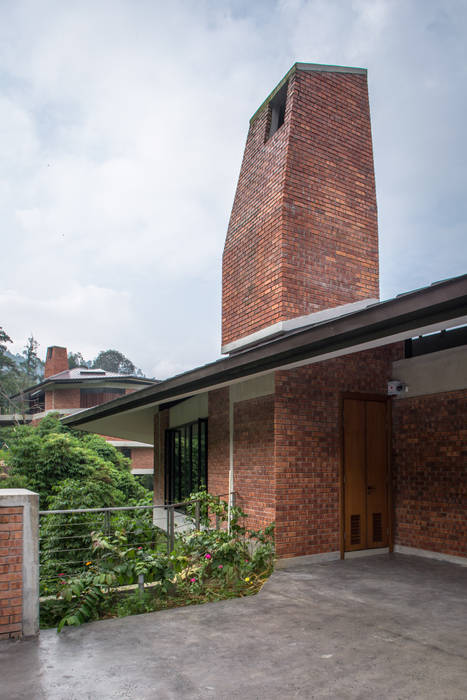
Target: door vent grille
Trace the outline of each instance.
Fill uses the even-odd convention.
[[[356,545],[361,543],[360,518],[360,514],[356,515],[350,515],[350,545]]]
[[[382,513],[373,513],[373,542],[378,542],[378,543],[383,541]]]

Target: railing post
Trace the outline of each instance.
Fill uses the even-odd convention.
[[[104,513],[104,530],[107,537],[111,536],[110,535],[110,512],[106,510]]]
[[[138,577],[138,585],[139,593],[142,594],[144,593],[144,574],[139,574]]]
[[[174,506],[168,506],[167,511],[167,550],[169,555],[173,551],[174,547]]]
[[[200,503],[198,499],[195,504],[195,526],[196,530],[200,530]]]

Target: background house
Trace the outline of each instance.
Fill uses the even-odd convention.
[[[235,491],[254,528],[276,521],[277,553],[282,558],[305,556],[321,560],[389,549],[466,561],[467,553],[467,331],[467,276],[458,277],[385,301],[379,301],[378,231],[366,70],[356,68],[296,63],[251,118],[250,126],[224,250],[223,265],[222,350],[227,357],[64,420],[70,425],[144,441],[154,434],[154,485],[156,502],[177,502],[204,483],[215,495]]]
[[[19,418],[23,422],[37,423],[50,412],[57,412],[62,416],[74,414],[84,409],[102,404],[131,393],[142,387],[154,384],[153,380],[84,367],[69,369],[67,351],[66,347],[52,346],[47,349],[43,380],[37,384],[26,389],[22,394],[12,398],[20,399],[25,411],[21,417],[1,416],[3,424],[10,424]],[[152,438],[147,442],[137,441],[105,436],[107,441],[119,449],[125,456],[131,460],[132,472],[136,474],[148,475],[153,473],[153,449]]]

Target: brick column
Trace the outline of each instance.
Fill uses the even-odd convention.
[[[39,603],[38,538],[39,531],[38,518],[39,495],[25,489],[0,489],[0,640],[21,638],[37,635],[39,631]]]

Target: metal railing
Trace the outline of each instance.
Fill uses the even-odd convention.
[[[97,560],[93,547],[93,533],[100,532],[107,538],[115,537],[118,532],[124,533],[129,547],[140,549],[148,548],[161,554],[165,551],[169,554],[173,551],[177,533],[184,533],[190,530],[199,530],[202,526],[201,500],[195,499],[164,505],[150,505],[54,510],[39,511],[40,521],[39,554],[39,572],[41,595],[45,596],[56,591],[59,582],[65,576],[76,575]],[[219,499],[227,496],[231,505],[235,505],[235,493],[219,495]],[[212,517],[217,530],[220,525],[218,515]],[[184,510],[193,505],[193,515],[188,516]],[[132,512],[134,516],[125,518]]]

